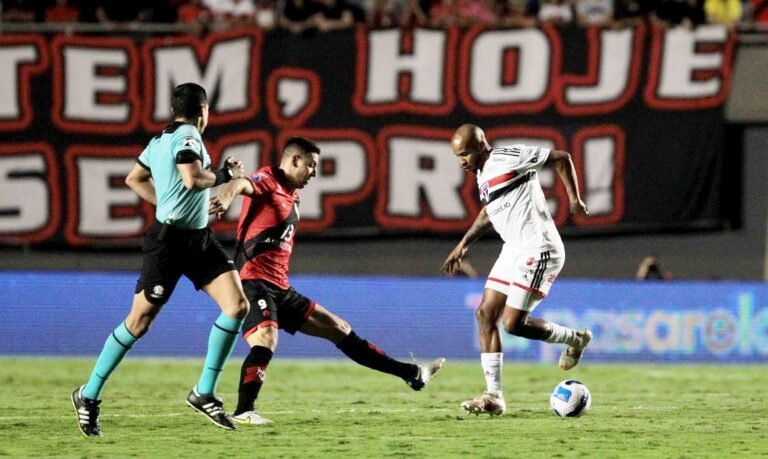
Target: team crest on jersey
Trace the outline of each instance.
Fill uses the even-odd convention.
[[[488,182],[484,182],[480,187],[480,198],[482,202],[487,203],[489,200],[489,187]]]
[[[255,175],[251,177],[251,178],[253,182],[259,182],[261,179],[262,178],[261,175]]]

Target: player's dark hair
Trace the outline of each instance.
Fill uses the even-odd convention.
[[[283,148],[283,156],[290,154],[295,149],[299,149],[302,153],[306,155],[310,155],[314,153],[320,154],[320,148],[313,142],[305,138],[297,136],[293,136],[286,142]]]
[[[203,87],[194,83],[189,82],[178,85],[174,90],[172,96],[171,105],[175,116],[190,119],[199,116],[201,112],[201,106],[208,103],[207,93]]]

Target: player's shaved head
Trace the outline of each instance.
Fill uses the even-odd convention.
[[[485,135],[482,129],[476,125],[472,124],[462,124],[455,132],[452,138],[452,149],[454,153],[458,153],[466,151],[477,151],[486,146]]]
[[[462,124],[455,132],[451,140],[451,146],[453,154],[457,157],[462,168],[466,170],[475,172],[482,168],[490,153],[491,147],[485,138],[485,134],[481,128],[473,124]]]

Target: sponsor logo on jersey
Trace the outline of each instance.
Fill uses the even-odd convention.
[[[507,201],[496,207],[492,210],[489,212],[489,216],[494,216],[511,207],[511,203]]]
[[[536,164],[539,160],[540,159],[541,147],[537,147],[530,160],[532,164]]]

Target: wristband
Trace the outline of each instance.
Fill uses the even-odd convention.
[[[228,182],[232,180],[233,174],[231,170],[227,167],[223,167],[215,171],[214,173],[216,177],[215,181],[213,186],[217,186]]]

